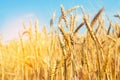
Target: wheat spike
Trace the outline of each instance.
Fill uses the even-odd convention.
[[[104,7],[102,7],[95,16],[91,22],[91,27],[93,27],[97,20],[99,16],[100,16],[104,9]]]
[[[62,17],[64,20],[67,28],[68,28],[68,24],[67,15],[66,13],[63,5],[61,5],[61,9]],[[59,22],[60,22],[60,21],[59,20]]]
[[[83,22],[75,29],[74,34],[76,34],[81,27],[86,23]]]
[[[74,10],[78,9],[79,7],[80,6],[75,6],[66,11],[67,14],[73,11]]]

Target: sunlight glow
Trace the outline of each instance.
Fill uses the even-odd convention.
[[[29,26],[30,19],[31,20],[36,20],[36,16],[33,14],[28,14],[24,16],[19,17],[21,16],[7,20],[6,21],[3,26],[2,32],[2,36],[3,36],[2,42],[5,42],[9,40],[18,39],[19,37],[18,33],[19,31],[23,31],[23,23],[22,25],[23,21],[27,26],[28,28]]]

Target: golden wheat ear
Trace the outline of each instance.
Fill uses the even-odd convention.
[[[99,17],[103,11],[104,9],[104,7],[102,7],[95,16],[91,22],[91,27],[93,27]]]
[[[74,34],[76,34],[81,27],[86,23],[83,22],[75,29]]]

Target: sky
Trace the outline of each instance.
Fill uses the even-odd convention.
[[[105,14],[106,14],[111,18],[109,19],[114,20],[113,15],[120,12],[120,0],[0,0],[0,34],[2,34],[4,40],[8,40],[12,39],[18,35],[18,31],[20,31],[23,27],[22,22],[24,22],[28,27],[31,20],[33,23],[34,24],[37,19],[39,21],[39,25],[40,29],[46,24],[48,28],[49,27],[49,23],[52,13],[55,13],[56,15],[56,19],[59,18],[60,14],[60,5],[62,5],[64,6],[66,10],[72,7],[77,5],[82,6],[85,8],[86,12],[88,12],[92,14],[95,14],[100,8],[104,6],[105,10]],[[80,13],[80,9],[78,9],[78,13]]]

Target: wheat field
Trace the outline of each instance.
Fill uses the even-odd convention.
[[[54,14],[51,18],[50,23],[50,29],[48,32],[46,26],[44,26],[42,30],[39,30],[39,26],[38,21],[36,21],[35,26],[31,26],[32,22],[30,22],[30,26],[31,27],[27,28],[25,22],[23,25],[24,30],[23,32],[19,32],[19,39],[17,40],[13,39],[13,40],[7,42],[7,44],[3,44],[1,40],[0,45],[0,80],[120,80],[120,26],[117,22],[113,23],[108,17],[107,21],[106,21],[102,15],[103,11],[104,13],[104,8],[101,8],[92,19],[90,19],[90,15],[88,15],[83,7],[76,6],[71,8],[67,10],[65,10],[64,6],[61,6],[61,16],[59,16],[58,23],[56,23],[58,28],[56,30],[54,27]],[[76,17],[77,13],[74,11],[80,8],[82,13],[82,23],[78,25],[75,24],[77,24],[76,20],[77,16]],[[87,30],[81,34],[80,35],[79,31],[83,26]],[[105,26],[106,22],[110,22],[109,23],[108,26]]]

